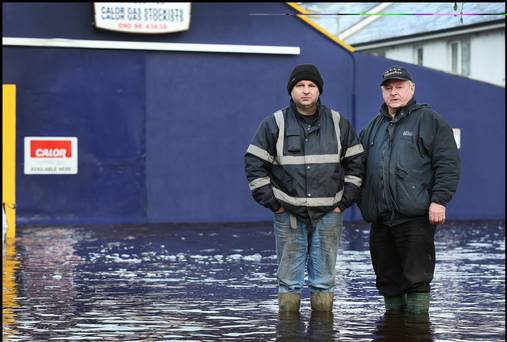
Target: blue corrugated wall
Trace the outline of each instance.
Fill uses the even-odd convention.
[[[284,4],[267,3],[227,4],[193,3],[190,31],[165,35],[134,35],[95,30],[91,25],[92,7],[90,3],[47,3],[27,4],[3,3],[3,37],[26,37],[234,44],[301,46],[300,56],[74,49],[49,48],[3,47],[3,83],[17,83],[17,210],[19,223],[52,224],[178,222],[224,222],[270,220],[271,214],[251,199],[243,169],[243,154],[262,118],[287,104],[286,80],[294,64],[313,63],[319,67],[325,80],[322,102],[338,110],[357,125],[358,132],[375,113],[381,101],[378,85],[379,74],[391,61],[356,53],[352,55],[295,17],[285,16],[252,16],[248,13],[283,13],[294,11]],[[410,66],[416,78],[418,100],[427,102],[448,119],[451,125],[462,129],[463,176],[458,193],[450,208],[452,218],[504,218],[504,89]],[[23,136],[77,136],[79,141],[79,174],[65,176],[23,175]],[[361,219],[358,211],[349,209],[346,220]]]
[[[139,52],[98,51],[90,50],[23,48],[3,48],[3,83],[17,83],[17,170],[16,174],[17,212],[19,222],[64,223],[134,221],[142,221],[146,211],[145,180],[145,130],[144,55]],[[78,174],[53,176],[43,175],[24,175],[23,140],[24,136],[78,136]]]

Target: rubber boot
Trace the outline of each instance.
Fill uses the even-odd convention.
[[[387,312],[400,312],[405,310],[407,305],[407,297],[406,293],[401,295],[390,297],[384,297],[385,304],[385,308]]]
[[[311,309],[314,311],[321,311],[332,312],[333,304],[333,292],[316,292],[311,294]]]
[[[301,295],[298,293],[279,293],[278,296],[279,312],[299,312]]]
[[[429,292],[426,292],[422,293],[408,293],[407,296],[407,310],[409,313],[413,313],[418,314],[428,313],[429,309],[429,304],[430,294]]]

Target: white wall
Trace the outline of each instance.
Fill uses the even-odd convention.
[[[413,49],[412,45],[398,45],[400,46],[396,46],[388,48],[385,52],[385,57],[391,59],[397,60],[405,62],[412,63],[414,62],[413,55]]]
[[[505,87],[505,30],[487,33],[483,33],[479,36],[475,37],[471,40],[471,78],[477,79],[503,86]]]
[[[424,51],[423,66],[451,73],[449,62],[449,53],[448,42],[454,40],[465,38],[470,38],[470,57],[471,61],[469,78],[486,82],[505,87],[505,29],[500,29],[494,31],[473,33],[468,35],[452,37],[401,45],[385,48],[385,57],[387,58],[415,64],[416,61],[413,47],[423,45]],[[363,52],[369,52],[367,49]]]
[[[447,57],[447,42],[442,40],[443,41],[437,40],[439,41],[431,41],[424,44],[424,61],[423,66],[445,71],[448,70]]]

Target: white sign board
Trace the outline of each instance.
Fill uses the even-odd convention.
[[[74,174],[78,174],[78,158],[77,137],[24,137],[24,174],[40,175],[44,174],[49,175]]]
[[[191,3],[163,2],[150,3],[146,2],[123,3],[119,2],[94,2],[94,14],[95,26],[102,29],[125,32],[136,33],[165,33],[189,30],[190,18]]]

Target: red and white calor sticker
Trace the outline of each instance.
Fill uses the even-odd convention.
[[[24,137],[24,174],[77,174],[78,170],[77,153],[77,137]]]

